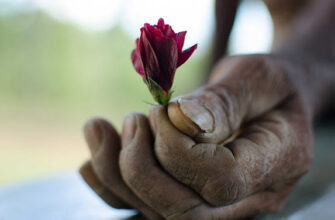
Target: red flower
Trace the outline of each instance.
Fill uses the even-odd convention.
[[[183,51],[182,50],[186,33],[186,31],[175,33],[170,25],[165,24],[163,19],[161,17],[158,21],[157,25],[151,25],[147,23],[141,29],[141,34],[140,38],[136,39],[136,48],[132,51],[131,58],[134,66],[136,70],[144,79],[155,99],[161,104],[166,101],[158,100],[165,97],[159,94],[162,97],[157,97],[157,91],[151,91],[154,90],[160,89],[164,91],[165,95],[169,100],[171,94],[169,94],[177,67],[178,67],[187,61],[197,47],[197,44]]]

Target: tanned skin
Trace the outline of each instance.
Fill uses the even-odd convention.
[[[223,57],[238,2],[233,0],[217,0],[217,21],[224,13],[223,21],[217,23],[213,60],[216,64],[209,80],[205,85],[188,95],[183,96],[170,103],[167,110],[160,107],[151,108],[149,117],[139,113],[131,113],[126,117],[121,135],[104,119],[92,119],[86,124],[84,132],[92,157],[80,170],[84,179],[101,198],[115,208],[135,208],[148,219],[226,219],[241,218],[279,210],[283,206],[300,177],[310,170],[313,158],[313,123],[316,117],[321,116],[325,110],[330,109],[335,92],[335,0],[265,0],[276,26],[273,53],[241,56]],[[228,28],[220,30],[226,23]]]

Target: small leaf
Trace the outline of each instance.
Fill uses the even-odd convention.
[[[148,86],[149,90],[153,97],[155,101],[162,105],[162,106],[166,107],[169,102],[171,98],[171,96],[173,92],[171,92],[167,95],[160,85],[159,86],[156,82],[149,78],[143,78],[143,80],[146,84]]]

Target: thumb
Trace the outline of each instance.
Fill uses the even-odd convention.
[[[262,55],[250,55],[248,56],[228,58],[218,65],[215,72],[215,79],[205,86],[197,90],[192,94],[178,98],[171,102],[168,107],[168,113],[170,121],[182,132],[192,137],[198,142],[219,143],[225,140],[235,131],[239,129],[242,123],[257,117],[266,112],[281,102],[293,92],[283,72],[279,69],[273,61]]]

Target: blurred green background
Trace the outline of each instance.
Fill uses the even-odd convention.
[[[81,129],[86,120],[94,116],[102,116],[108,119],[120,130],[123,116],[131,111],[138,111],[147,112],[150,106],[144,102],[153,102],[139,75],[134,71],[130,59],[130,53],[134,46],[134,40],[123,31],[118,25],[107,31],[88,31],[74,25],[57,21],[45,13],[40,11],[22,12],[0,17],[0,175],[0,183],[8,182],[35,176],[49,172],[79,166],[89,155],[82,137]],[[194,57],[178,70],[174,84],[175,95],[186,93],[199,85],[206,57],[204,55]]]
[[[139,34],[139,28],[146,22],[154,23],[162,16],[178,32],[187,29],[185,47],[198,43],[199,47],[189,61],[177,70],[173,88],[176,96],[187,93],[201,85],[207,71],[214,21],[214,0],[205,1],[199,0],[171,0],[167,1],[149,0],[0,0],[0,185],[33,178],[45,174],[79,167],[89,156],[82,134],[82,127],[89,118],[97,116],[107,117],[120,131],[123,117],[130,111],[140,111],[147,113],[150,107],[146,102],[152,102],[149,92],[139,76],[133,68],[130,58],[131,51],[135,46],[135,39]],[[272,38],[272,21],[264,4],[258,0],[246,0],[240,5],[228,48],[231,54],[237,54],[269,51]]]

